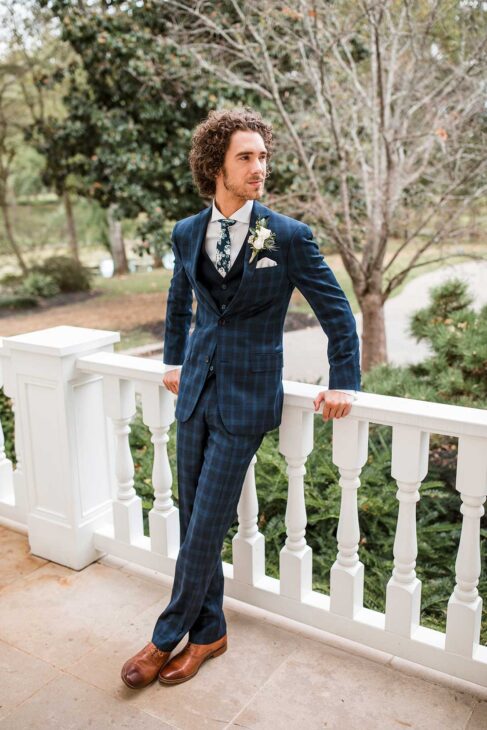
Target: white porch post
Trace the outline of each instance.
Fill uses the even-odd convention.
[[[17,427],[23,450],[22,456],[27,498],[27,520],[29,540],[33,554],[78,570],[99,558],[101,554],[93,546],[92,533],[112,520],[112,507],[107,420],[104,412],[101,376],[81,373],[75,369],[78,356],[105,350],[111,352],[120,335],[116,332],[67,326],[59,326],[2,339],[5,353],[10,360],[11,387],[15,394]]]
[[[255,585],[265,574],[265,538],[258,528],[258,502],[255,478],[255,465],[258,456],[254,455],[251,460],[244,481],[237,509],[238,517],[238,530],[232,540],[233,575],[234,579],[249,585]]]
[[[150,383],[141,383],[140,388],[142,399],[142,413],[144,423],[149,427],[154,450],[152,481],[154,492],[154,504],[148,515],[151,546],[151,550],[166,556],[177,558],[180,542],[179,509],[173,504],[172,489],[173,478],[167,451],[169,426],[174,422],[174,395],[163,386]]]
[[[391,474],[398,484],[397,497],[399,503],[397,525],[394,543],[394,566],[393,573],[387,585],[385,626],[388,630],[410,638],[420,622],[421,584],[415,573],[417,552],[416,517],[416,504],[420,498],[419,488],[428,471],[429,434],[411,426],[396,425],[393,429]]]
[[[307,521],[305,500],[304,477],[306,472],[305,463],[313,447],[314,412],[294,407],[284,406],[279,432],[279,450],[285,457],[287,463],[288,485],[288,497],[285,518],[287,536],[285,544],[280,553],[280,594],[299,601],[312,591],[312,550],[305,540]]]
[[[445,647],[447,651],[465,656],[472,657],[479,644],[482,612],[482,600],[477,588],[481,571],[480,536],[480,521],[484,513],[484,504],[487,491],[487,452],[485,439],[468,436],[459,436],[456,487],[461,496],[462,502],[460,510],[463,516],[461,536],[456,562],[456,585],[448,603]]]
[[[367,459],[368,445],[368,422],[349,417],[333,421],[333,463],[338,467],[340,474],[339,482],[342,492],[339,521],[337,533],[338,549],[337,558],[331,569],[330,578],[330,611],[353,619],[357,612],[363,608],[364,565],[359,559],[358,550],[360,538],[357,498],[357,491],[360,486],[360,477],[361,470]]]

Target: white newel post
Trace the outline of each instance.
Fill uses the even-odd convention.
[[[143,523],[142,501],[134,489],[134,479],[135,469],[129,442],[130,424],[136,414],[135,387],[134,381],[106,374],[103,379],[103,392],[106,415],[112,420],[113,428],[116,489],[116,497],[113,502],[113,514],[114,536],[116,540],[128,544],[136,544],[138,540],[144,536]]]
[[[108,452],[108,434],[102,394],[102,377],[77,372],[76,361],[79,356],[102,351],[113,351],[113,343],[119,341],[119,333],[66,326],[59,326],[3,339],[3,345],[10,360],[11,387],[15,398],[15,412],[22,452],[28,511],[27,521],[29,542],[33,554],[78,570],[102,556],[93,546],[93,532],[111,522],[111,479]]]
[[[479,595],[477,587],[481,569],[480,538],[480,520],[484,513],[483,505],[487,492],[487,445],[485,439],[471,436],[459,436],[456,487],[462,498],[461,511],[463,518],[460,542],[456,562],[456,585],[448,603],[445,647],[447,651],[471,657],[479,643],[482,611],[482,599]]]
[[[305,540],[307,521],[304,488],[305,462],[313,447],[314,412],[291,406],[284,406],[279,432],[279,450],[285,457],[287,463],[288,485],[288,497],[285,518],[287,536],[285,544],[280,553],[280,594],[299,601],[312,591],[312,550]]]
[[[339,482],[342,492],[339,521],[337,533],[338,551],[336,560],[331,569],[330,580],[330,611],[352,619],[363,606],[364,566],[359,560],[358,551],[360,536],[357,501],[357,491],[360,485],[359,475],[367,459],[368,445],[368,423],[348,416],[342,419],[333,419],[333,462],[338,467],[340,474]]]
[[[238,517],[238,531],[232,541],[233,578],[249,585],[255,585],[265,574],[265,537],[258,529],[258,503],[255,479],[255,465],[257,458],[255,454],[251,460],[245,478],[237,509]]]
[[[428,471],[429,434],[413,427],[400,425],[393,428],[391,475],[397,482],[398,490],[396,495],[399,502],[398,517],[394,545],[394,569],[387,586],[385,629],[409,637],[420,624],[421,584],[415,573],[417,552],[416,515],[416,503],[420,500],[419,488]]]
[[[167,451],[168,435],[170,426],[174,421],[174,395],[162,385],[142,382],[139,389],[142,397],[142,408],[143,420],[152,433],[151,440],[154,446],[154,453],[152,477],[152,483],[154,491],[154,501],[153,506],[148,515],[151,546],[151,550],[168,557],[177,558],[180,542],[179,512],[174,504],[172,496],[172,487],[173,479]]]

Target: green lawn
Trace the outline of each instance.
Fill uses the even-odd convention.
[[[103,292],[102,297],[120,297],[127,294],[146,293],[161,291],[166,291],[169,287],[170,282],[172,275],[172,271],[164,269],[157,269],[147,272],[140,272],[109,278],[99,276],[93,277],[93,289]]]

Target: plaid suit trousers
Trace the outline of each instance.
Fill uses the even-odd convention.
[[[222,608],[224,587],[221,552],[224,539],[237,514],[237,508],[245,477],[250,461],[260,446],[265,433],[238,435],[228,432],[222,422],[217,399],[218,376],[212,375],[207,379],[191,417],[183,422],[177,420],[177,462],[179,501],[180,545],[170,601],[157,620],[151,641],[162,651],[172,650],[188,632],[191,643],[205,644],[215,642],[226,633],[226,623]]]

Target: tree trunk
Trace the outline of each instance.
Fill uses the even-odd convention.
[[[107,211],[107,215],[109,228],[109,235],[111,252],[114,263],[114,274],[118,274],[129,273],[128,264],[125,251],[121,221],[117,220],[114,215],[114,207],[116,206],[110,205]]]
[[[23,259],[20,249],[16,243],[10,219],[8,205],[6,201],[2,199],[1,206],[3,214],[6,236],[9,243],[16,257],[22,272],[25,276],[28,272],[28,268]]]
[[[75,223],[71,201],[68,190],[64,190],[63,195],[63,200],[65,209],[68,234],[68,242],[71,255],[76,261],[80,262],[79,255],[78,244]]]
[[[384,306],[381,293],[370,293],[360,298],[360,303],[363,321],[362,334],[362,368],[363,372],[367,372],[374,366],[387,363],[387,350],[384,311]]]
[[[152,254],[153,262],[153,267],[154,269],[158,269],[163,267],[163,264],[161,256],[159,255],[154,251]]]

